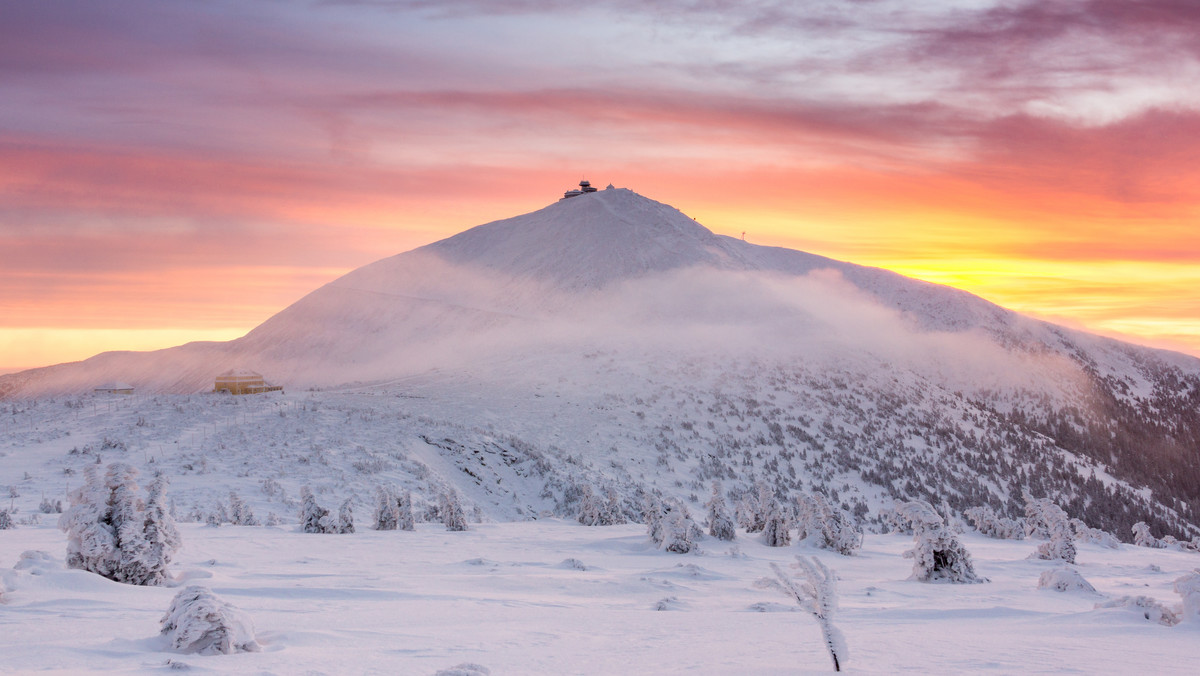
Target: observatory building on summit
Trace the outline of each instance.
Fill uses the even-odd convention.
[[[580,181],[578,189],[572,189],[565,192],[562,199],[566,199],[578,196],[587,193],[597,192],[597,188],[593,187],[587,179],[585,179]]]

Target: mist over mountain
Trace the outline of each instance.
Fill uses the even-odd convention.
[[[983,503],[1015,515],[1022,490],[1055,498],[1072,515],[1127,538],[1131,523],[1145,519],[1158,533],[1190,538],[1200,520],[1200,359],[1107,339],[1022,316],[964,292],[798,251],[760,246],[712,233],[678,210],[624,189],[609,189],[560,201],[532,213],[479,226],[439,242],[372,263],[319,288],[234,342],[192,344],[149,353],[104,353],[91,359],[0,377],[0,394],[9,400],[75,396],[107,381],[125,381],[144,393],[185,394],[210,390],[214,375],[231,368],[252,369],[290,390],[313,387],[342,410],[370,421],[352,424],[334,445],[345,462],[385,461],[381,430],[427,469],[417,471],[394,456],[383,475],[419,490],[454,484],[484,512],[501,519],[572,511],[583,483],[613,487],[634,511],[638,494],[658,492],[695,500],[715,478],[738,491],[765,480],[780,492],[819,491],[869,525],[891,500],[921,498],[960,510]],[[240,431],[243,450],[284,434],[269,417],[258,432]],[[237,461],[225,446],[207,452],[213,463]]]

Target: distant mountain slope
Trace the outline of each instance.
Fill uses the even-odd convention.
[[[1200,522],[1200,359],[1139,347],[1027,318],[959,290],[797,251],[761,246],[714,234],[677,210],[627,190],[612,189],[564,200],[532,213],[479,226],[427,246],[372,263],[320,287],[241,338],[227,343],[197,343],[150,353],[105,353],[88,360],[0,377],[0,396],[21,397],[87,391],[101,381],[122,380],[150,392],[197,392],[211,388],[212,376],[230,368],[249,368],[284,386],[328,388],[356,382],[390,392],[388,383],[420,375],[454,411],[476,391],[511,400],[532,383],[576,383],[551,410],[514,411],[506,433],[523,443],[548,444],[542,415],[571,420],[582,436],[599,421],[589,379],[601,378],[606,394],[625,404],[669,398],[675,407],[645,409],[623,432],[638,440],[625,461],[677,452],[694,482],[718,473],[692,464],[716,453],[728,477],[731,452],[752,447],[753,477],[790,468],[779,490],[791,490],[807,481],[826,491],[843,482],[869,510],[888,497],[943,495],[956,507],[983,500],[1011,510],[1022,487],[1057,492],[1076,512],[1117,528],[1143,518],[1180,534]],[[469,410],[446,422],[467,429],[495,419],[474,420]],[[468,390],[435,386],[465,376]],[[687,435],[673,427],[687,410]]]

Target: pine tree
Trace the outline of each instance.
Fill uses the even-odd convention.
[[[356,532],[353,522],[353,511],[352,498],[347,498],[342,504],[339,510],[337,532],[341,534],[348,534]]]
[[[234,525],[253,526],[260,525],[248,504],[234,491],[230,491],[230,503],[229,516],[230,520]]]
[[[777,577],[774,581],[767,580],[767,585],[777,589],[795,600],[800,607],[811,612],[821,628],[824,641],[833,662],[835,673],[847,661],[849,653],[843,634],[832,623],[833,616],[838,607],[836,589],[836,575],[815,556],[810,560],[797,555],[797,563],[793,566],[800,569],[805,578],[805,584],[797,584],[795,579],[774,562],[770,564]]]
[[[401,497],[397,499],[397,506],[398,520],[397,524],[399,529],[405,531],[415,531],[415,522],[412,497],[411,492],[406,491]]]
[[[581,524],[587,526],[595,526],[604,525],[602,512],[603,506],[590,485],[584,483],[581,489],[582,494],[577,521]]]
[[[1152,535],[1149,525],[1143,521],[1139,521],[1132,526],[1133,541],[1136,546],[1154,548],[1164,548],[1165,544],[1160,540]]]
[[[318,504],[310,488],[307,485],[301,488],[300,496],[302,501],[300,517],[300,523],[301,531],[305,533],[331,533],[329,511]]]
[[[719,482],[712,482],[712,494],[706,506],[708,510],[708,531],[710,535],[724,541],[730,541],[736,538],[736,528],[728,513],[728,509]]]
[[[791,520],[787,510],[776,500],[772,497],[768,507],[768,511],[763,530],[763,542],[767,545],[773,547],[783,547],[791,544]]]
[[[606,491],[606,501],[603,513],[603,518],[605,525],[616,525],[625,524],[626,520],[617,491],[610,487]]]
[[[1076,551],[1074,537],[1068,517],[1063,510],[1047,498],[1035,498],[1027,491],[1023,493],[1026,503],[1026,520],[1036,532],[1045,532],[1050,541],[1040,545],[1030,557],[1046,560],[1061,560],[1071,564],[1075,562]]]
[[[448,531],[465,531],[468,529],[466,519],[457,493],[452,489],[448,489],[441,494],[440,510],[442,521]]]
[[[375,530],[395,530],[399,527],[400,513],[398,500],[388,488],[381,486],[377,488],[376,499],[376,505],[374,514]]]
[[[912,579],[924,582],[977,583],[988,581],[976,574],[969,554],[953,532],[946,528],[942,519],[933,507],[926,502],[917,500],[900,504],[896,508],[897,514],[911,524],[914,535],[914,547],[904,552],[903,557],[914,559]]]
[[[667,551],[675,553],[687,553],[696,549],[701,532],[692,519],[689,512],[684,504],[676,500],[668,500],[664,505],[664,512],[660,522],[663,528],[662,541],[662,547]]]

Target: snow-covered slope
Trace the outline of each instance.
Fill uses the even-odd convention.
[[[327,395],[348,417],[367,416],[367,429],[332,436],[319,457],[340,468],[394,442],[445,470],[397,470],[397,481],[425,475],[476,494],[476,504],[497,518],[521,518],[539,510],[570,511],[579,481],[617,485],[632,507],[643,490],[689,496],[714,477],[734,481],[735,491],[767,478],[782,492],[816,489],[838,495],[847,509],[872,519],[894,498],[922,497],[960,509],[986,501],[1013,514],[1022,488],[1058,497],[1072,514],[1127,536],[1130,523],[1147,519],[1157,531],[1188,537],[1200,519],[1200,360],[1134,346],[1026,318],[961,291],[796,251],[758,246],[712,233],[677,210],[621,188],[560,201],[533,213],[482,225],[437,243],[373,263],[319,288],[243,337],[228,343],[198,343],[151,353],[115,353],[0,378],[0,391],[12,399],[79,392],[113,379],[133,383],[141,393],[205,391],[215,375],[230,368],[250,368],[291,389],[344,389]],[[234,468],[247,450],[288,440],[269,416],[262,427],[196,452]],[[536,479],[481,471],[492,451],[539,467]],[[363,397],[425,397],[395,406],[366,405]],[[294,444],[269,470],[279,472],[298,457]]]

